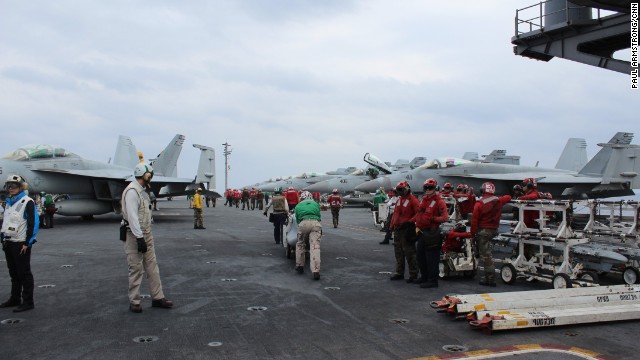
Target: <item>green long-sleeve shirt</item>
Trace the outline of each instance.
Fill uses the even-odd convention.
[[[303,220],[308,219],[312,219],[316,220],[321,221],[320,206],[314,200],[310,199],[306,199],[296,205],[295,210],[296,217],[296,221],[298,224]]]

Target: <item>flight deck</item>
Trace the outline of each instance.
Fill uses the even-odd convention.
[[[193,230],[193,212],[182,197],[172,201],[160,200],[154,215],[153,231],[164,293],[176,306],[171,310],[152,308],[149,297],[142,300],[143,312],[135,315],[128,310],[127,287],[127,268],[122,242],[118,240],[119,217],[114,214],[96,216],[93,221],[83,221],[76,217],[56,216],[55,228],[41,230],[31,260],[36,285],[34,310],[16,314],[9,309],[0,309],[1,358],[14,359],[446,359],[456,358],[581,359],[638,359],[638,347],[634,340],[640,331],[640,321],[626,321],[505,331],[489,335],[434,311],[429,303],[448,294],[541,290],[549,289],[548,284],[523,281],[508,285],[499,282],[496,288],[481,287],[475,279],[455,278],[439,281],[440,288],[422,289],[415,285],[389,279],[395,263],[392,246],[378,244],[385,235],[371,222],[371,212],[363,208],[345,208],[340,213],[340,227],[332,228],[330,212],[323,212],[323,236],[321,244],[321,280],[314,281],[307,265],[302,276],[294,272],[294,261],[286,258],[284,248],[274,243],[272,226],[259,210],[247,211],[223,206],[220,198],[216,207],[204,208],[205,230]],[[9,296],[10,281],[4,264],[0,264],[0,301]],[[621,283],[614,273],[600,281]],[[141,291],[148,296],[148,283],[145,278]]]

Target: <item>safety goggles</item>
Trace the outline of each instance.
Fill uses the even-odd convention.
[[[5,189],[10,190],[16,188],[20,188],[20,185],[16,183],[6,183],[5,185]]]
[[[429,191],[435,190],[436,188],[436,186],[430,185],[428,186],[424,186],[424,190]]]

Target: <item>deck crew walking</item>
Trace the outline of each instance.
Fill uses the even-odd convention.
[[[144,190],[149,184],[153,176],[153,168],[145,163],[138,163],[134,171],[135,181],[131,182],[124,190],[122,200],[123,219],[128,223],[124,247],[127,257],[129,285],[128,297],[130,302],[129,309],[135,313],[142,313],[142,308],[140,302],[140,289],[143,273],[146,272],[149,283],[153,307],[171,308],[174,304],[165,298],[162,287],[156,257],[153,236],[151,230],[151,208],[149,194]]]
[[[332,216],[334,229],[338,227],[339,219],[339,212],[343,205],[342,202],[342,197],[339,195],[337,187],[336,189],[333,189],[332,194],[327,199],[327,201],[330,205]]]
[[[287,219],[287,215],[289,211],[289,208],[285,198],[282,194],[282,188],[278,187],[274,189],[274,194],[269,201],[265,208],[263,213],[266,217],[270,207],[273,207],[273,212],[270,220],[274,225],[274,238],[276,244],[280,244],[283,229],[282,228]]]

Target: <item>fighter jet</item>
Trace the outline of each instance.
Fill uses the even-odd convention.
[[[349,194],[355,192],[355,187],[367,181],[377,178],[380,173],[384,174],[388,174],[405,169],[413,169],[423,165],[426,161],[426,157],[414,157],[413,161],[408,161],[400,159],[393,165],[382,161],[378,158],[370,153],[365,153],[363,160],[370,165],[365,169],[359,169],[347,175],[342,175],[318,182],[306,187],[305,190],[313,192],[328,193],[336,189],[342,194]],[[361,197],[354,197],[360,199]]]
[[[348,175],[340,175],[334,178],[321,181],[311,185],[310,185],[303,189],[312,192],[328,193],[336,189],[342,194],[352,193],[357,185],[359,185],[365,182],[376,178],[379,173],[378,169],[374,167],[369,167],[366,169],[359,169]]]
[[[0,159],[0,174],[17,174],[23,177],[29,185],[29,191],[33,193],[44,192],[58,194],[68,194],[70,198],[57,203],[58,214],[64,215],[88,217],[111,212],[120,212],[120,200],[122,192],[129,182],[133,180],[133,170],[130,166],[113,165],[85,159],[60,147],[48,145],[27,145],[16,150]],[[155,174],[151,184],[151,189],[156,196],[160,196],[160,189],[167,186],[168,190],[162,196],[176,196],[186,194],[193,188],[200,186],[194,179],[172,177],[165,174],[172,172],[184,139],[184,135],[177,135],[153,163]],[[201,166],[203,163],[202,158],[208,159],[213,157],[213,149],[207,148],[201,152]],[[207,169],[199,169],[200,180],[206,179],[205,173],[214,174],[214,167]],[[115,162],[130,164],[131,156],[116,156]],[[119,147],[120,151],[127,152]]]
[[[400,181],[407,180],[414,191],[421,192],[423,182],[428,178],[435,178],[441,186],[446,182],[467,184],[477,189],[486,181],[491,181],[495,184],[497,193],[510,193],[513,185],[518,184],[527,177],[537,178],[539,191],[551,193],[554,198],[595,198],[630,195],[634,194],[632,189],[640,187],[640,180],[637,176],[640,169],[640,163],[634,160],[640,155],[640,146],[630,144],[633,133],[617,133],[607,144],[597,144],[603,148],[579,172],[561,169],[547,169],[529,166],[483,163],[474,162],[457,164],[435,159],[415,170],[403,171],[369,181],[356,187],[355,191],[371,192],[381,187],[388,191]]]
[[[264,191],[273,191],[276,187],[280,187],[284,189],[291,187],[297,190],[301,190],[312,184],[334,177],[338,176],[340,175],[330,175],[322,173],[315,173],[303,173],[296,176],[291,177],[277,181],[269,183],[264,183],[260,185],[254,187],[259,190]]]
[[[408,170],[420,167],[426,163],[426,157],[416,157],[406,166],[395,168],[395,166],[389,167],[387,163],[382,163],[378,158],[373,155],[366,153],[363,160],[371,165],[367,170],[360,170],[351,174],[340,176],[336,178],[327,180],[308,186],[305,190],[314,192],[327,193],[336,188],[342,194],[347,194],[354,193],[357,186],[369,181],[377,178],[380,172],[389,175],[388,171],[395,172],[400,171],[404,169]],[[480,159],[477,153],[466,152],[462,159],[453,158],[449,159],[454,164],[461,164],[467,162],[485,162],[508,164],[518,164],[520,156],[506,155],[506,150],[494,150],[488,155],[483,155],[484,159]],[[446,164],[447,159],[438,159]]]

